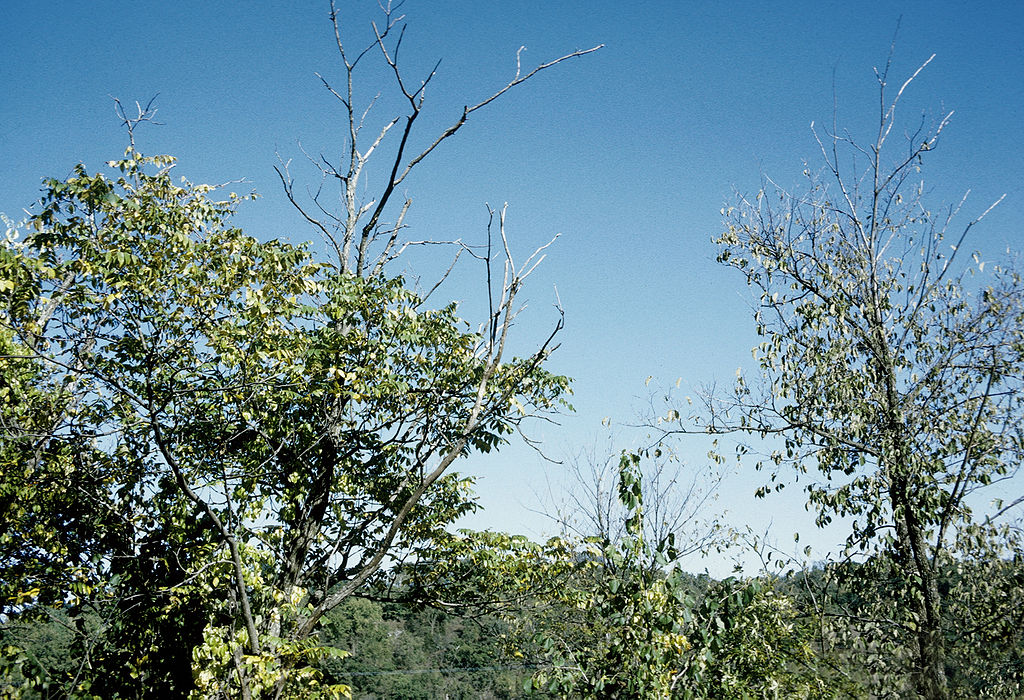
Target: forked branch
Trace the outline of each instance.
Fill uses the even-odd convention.
[[[520,60],[524,47],[516,51],[514,75],[509,81],[482,100],[462,108],[460,116],[414,156],[409,155],[416,122],[425,105],[427,86],[437,74],[439,61],[413,89],[400,66],[399,53],[405,34],[404,16],[395,14],[400,5],[382,4],[383,22],[372,23],[373,41],[352,58],[346,50],[337,8],[332,0],[330,17],[344,71],[344,88],[336,88],[318,73],[325,87],[344,107],[346,130],[345,164],[336,166],[325,157],[311,161],[321,172],[322,184],[308,195],[314,206],[303,203],[297,196],[287,162],[283,158],[276,169],[288,200],[326,241],[337,260],[338,270],[361,276],[374,276],[382,273],[385,265],[395,259],[405,248],[399,241],[404,219],[412,200],[405,198],[393,222],[385,223],[383,217],[391,204],[397,189],[415,168],[439,146],[462,128],[470,115],[541,72],[560,63],[595,52],[604,45],[572,52],[542,63],[525,73]],[[365,147],[360,146],[361,130],[379,95],[361,113],[354,108],[353,88],[355,70],[374,48],[394,76],[394,87],[407,105],[405,112],[390,118]],[[400,121],[402,125],[396,144],[383,166],[388,177],[375,196],[363,199],[366,188],[362,181],[367,163],[380,148],[389,133]],[[331,181],[339,183],[341,212],[331,213],[323,205],[320,197],[324,183]],[[391,45],[388,39],[396,30],[399,37]]]

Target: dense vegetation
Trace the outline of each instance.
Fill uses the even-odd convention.
[[[423,87],[410,91],[386,42],[398,20],[388,14],[366,51],[351,54],[338,42],[348,86],[336,91],[349,133],[346,163],[321,162],[322,175],[339,186],[339,211],[299,198],[287,168],[280,171],[284,192],[325,245],[254,239],[231,224],[245,197],[171,178],[174,158],[142,155],[134,139],[149,110],[124,116],[130,145],[108,175],[77,166],[67,178],[48,180],[34,216],[6,233],[0,256],[0,694],[14,698],[590,697],[595,698],[902,697],[1015,697],[1024,693],[1024,566],[1015,500],[985,501],[985,488],[1010,481],[1023,454],[1024,288],[1015,271],[963,260],[965,238],[980,216],[953,233],[950,217],[931,215],[915,177],[946,123],[915,137],[890,161],[887,147],[902,89],[890,100],[881,74],[881,113],[867,168],[848,178],[850,139],[834,135],[821,143],[826,165],[802,193],[765,190],[726,211],[727,229],[718,239],[721,262],[739,269],[758,297],[759,375],[685,409],[674,405],[653,425],[649,448],[620,454],[614,489],[616,523],[539,542],[495,532],[452,532],[452,523],[473,508],[471,481],[453,470],[457,459],[498,449],[531,419],[568,409],[569,380],[545,369],[561,319],[521,357],[508,356],[518,295],[544,248],[517,264],[501,212],[492,212],[485,247],[462,246],[486,271],[487,315],[474,333],[456,306],[390,272],[406,248],[404,217],[409,205],[393,196],[410,171],[481,108],[541,70],[590,51],[577,51],[511,80],[415,154],[406,151],[423,104]],[[642,468],[692,432],[737,435],[741,457],[766,447],[764,497],[801,474],[820,523],[849,522],[847,547],[819,566],[722,580],[688,574],[678,562],[695,545],[665,522]],[[380,55],[408,110],[366,143],[352,81],[367,55]],[[391,174],[382,190],[366,197],[360,177],[375,152]],[[404,131],[388,156],[379,156],[395,124]]]

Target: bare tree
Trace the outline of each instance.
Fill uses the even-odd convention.
[[[644,539],[651,543],[665,542],[671,534],[675,543],[675,563],[688,556],[707,551],[716,541],[721,529],[717,517],[709,511],[724,475],[712,468],[693,469],[666,447],[658,447],[648,451],[640,469],[644,509]],[[581,538],[595,538],[608,543],[619,543],[626,534],[627,511],[619,498],[621,449],[617,452],[610,437],[606,443],[581,449],[569,456],[560,472],[565,480],[555,483],[548,482],[545,507],[538,512],[554,521],[565,534]]]

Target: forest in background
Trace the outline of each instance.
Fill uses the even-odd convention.
[[[516,535],[451,530],[451,523],[474,508],[471,479],[457,473],[457,460],[529,437],[529,425],[570,410],[571,380],[547,369],[562,329],[561,308],[547,333],[528,340],[517,335],[522,291],[551,244],[521,254],[507,232],[505,209],[493,210],[482,242],[445,242],[452,266],[426,287],[391,272],[412,247],[440,245],[408,236],[403,182],[476,113],[537,74],[600,49],[578,50],[518,72],[419,148],[411,147],[433,75],[407,77],[397,60],[405,25],[386,9],[365,46],[348,47],[331,8],[344,79],[324,85],[338,101],[347,130],[341,156],[312,156],[319,183],[298,185],[287,160],[278,169],[282,189],[319,243],[255,239],[231,224],[247,196],[173,177],[174,158],[140,151],[153,106],[118,107],[129,147],[104,175],[77,165],[68,177],[47,180],[35,215],[8,228],[0,260],[0,516],[0,690],[9,697],[522,697],[1015,697],[1022,692],[1020,497],[1004,492],[1020,463],[1024,297],[1012,260],[993,266],[970,254],[970,234],[992,207],[968,216],[959,202],[932,210],[921,174],[950,117],[896,127],[899,101],[928,62],[907,78],[878,71],[878,129],[865,146],[838,128],[817,130],[822,160],[797,193],[771,183],[725,210],[717,254],[755,292],[758,374],[688,400],[669,395],[647,422],[649,446],[623,450],[601,495],[565,517],[563,535],[538,543]],[[728,522],[694,535],[688,501],[672,502],[676,479],[656,480],[675,444],[693,434],[722,436],[711,462],[736,458],[764,475],[764,498],[797,479],[820,523],[849,523],[846,547],[807,571],[762,548],[765,575],[717,580],[683,571],[683,555],[726,545]],[[383,67],[401,110],[382,119],[357,100],[357,81],[371,60]],[[466,267],[485,280],[486,312],[468,323],[441,283]]]

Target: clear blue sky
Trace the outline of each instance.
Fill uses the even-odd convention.
[[[651,386],[730,381],[755,342],[743,280],[716,265],[711,237],[721,230],[720,209],[734,190],[756,191],[763,172],[784,184],[797,182],[806,162],[818,164],[808,124],[831,120],[833,82],[839,97],[839,118],[856,135],[870,136],[877,95],[871,67],[883,64],[898,19],[902,16],[893,75],[902,79],[934,52],[937,57],[915,84],[902,109],[910,124],[922,112],[957,111],[925,174],[939,195],[972,189],[969,211],[976,214],[1005,191],[1007,199],[979,228],[974,244],[990,255],[1024,244],[1024,7],[1020,3],[898,2],[490,2],[409,0],[403,8],[409,24],[403,59],[409,75],[422,75],[442,58],[419,136],[424,141],[510,77],[519,45],[527,67],[578,48],[607,44],[599,53],[554,68],[480,112],[406,184],[414,203],[408,222],[416,238],[480,237],[486,220],[484,204],[510,202],[509,228],[520,252],[562,234],[529,289],[530,306],[520,330],[524,343],[553,323],[554,284],[566,309],[566,328],[552,367],[576,378],[576,414],[539,431],[556,457],[602,439],[601,419],[631,423]],[[36,198],[42,177],[65,175],[79,160],[95,171],[126,145],[109,96],[144,102],[158,92],[159,125],[138,132],[142,151],[178,155],[180,173],[199,183],[246,179],[264,198],[245,207],[238,221],[254,236],[306,240],[313,235],[284,200],[272,169],[277,152],[301,160],[298,142],[314,153],[341,148],[342,116],[313,73],[339,77],[326,2],[125,2],[54,3],[6,0],[0,7],[0,211],[15,219]],[[529,510],[558,470],[520,447],[462,465],[480,477],[479,494],[486,511],[466,524],[539,534],[544,527]],[[754,477],[741,472],[728,481],[719,506],[730,510],[730,521],[762,529],[772,521],[783,546],[797,527],[808,531],[799,497],[753,502]],[[376,2],[339,1],[345,28],[357,44],[366,41]],[[476,271],[468,267],[450,293],[472,307]],[[695,441],[681,448],[696,469],[707,447]],[[365,83],[364,98],[382,88]]]

